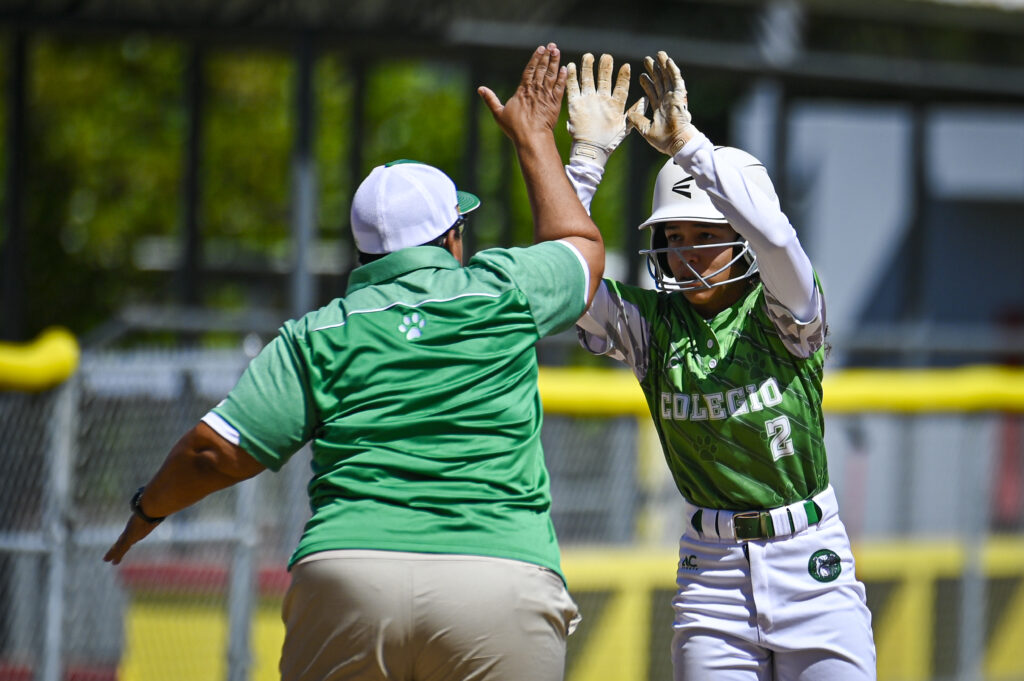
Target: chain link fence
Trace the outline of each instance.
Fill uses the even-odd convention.
[[[222,680],[274,679],[282,632],[278,607],[288,579],[284,569],[307,515],[308,450],[275,475],[266,474],[216,494],[166,521],[115,570],[100,558],[124,525],[129,495],[152,475],[176,440],[229,391],[250,357],[239,351],[86,352],[77,375],[60,387],[42,394],[0,393],[0,671],[0,681]],[[1024,637],[1024,426],[1020,415],[985,412],[930,414],[849,413],[827,415],[831,474],[854,544],[874,616],[881,679],[1024,679],[1016,648]],[[629,414],[609,418],[559,415],[549,408],[543,433],[552,482],[554,520],[565,554],[570,586],[585,615],[582,626],[570,640],[567,679],[597,681],[592,671],[619,644],[634,660],[617,679],[670,679],[669,649],[675,542],[681,529],[680,506],[648,420]],[[638,622],[625,621],[619,597],[633,587],[641,588]]]

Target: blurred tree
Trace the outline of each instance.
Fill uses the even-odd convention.
[[[117,41],[37,35],[30,40],[28,121],[29,153],[26,206],[27,327],[32,335],[50,324],[64,324],[81,336],[128,304],[177,302],[173,273],[180,259],[181,202],[188,120],[183,89],[188,46],[136,33]],[[290,257],[291,152],[295,127],[295,63],[287,50],[220,49],[206,51],[200,163],[200,223],[203,265],[202,302],[215,308],[285,307],[287,286],[282,283]],[[356,109],[349,56],[336,51],[318,54],[315,69],[318,238],[334,249],[347,237],[349,204],[356,185],[373,166],[397,158],[414,158],[437,165],[463,185],[468,107],[476,93],[466,65],[449,61],[384,60],[368,64],[361,176],[349,177],[352,119]],[[479,247],[530,242],[532,230],[528,201],[510,144],[483,105],[479,105],[478,187],[465,187],[484,198],[484,207],[474,219]],[[610,161],[608,176],[592,208],[611,249],[623,242],[626,153],[618,153]],[[488,81],[504,100],[513,93],[515,80]],[[564,112],[555,132],[564,156],[569,145]]]
[[[293,118],[291,89],[294,75],[288,55],[280,53],[252,52],[211,53],[206,65],[206,86],[203,169],[203,233],[210,239],[225,238],[246,249],[259,250],[279,245],[289,234],[290,149]]]
[[[231,51],[208,52],[204,75],[205,86],[200,177],[202,259],[204,271],[203,303],[281,307],[287,299],[287,287],[281,285],[280,274],[289,256],[291,169],[291,149],[294,125],[294,69],[289,54],[278,51]]]
[[[183,118],[180,102],[182,52],[178,46],[135,36],[116,42],[84,42],[42,37],[32,40],[29,61],[28,148],[26,193],[27,327],[32,334],[51,324],[63,324],[80,334],[111,315],[128,297],[151,297],[161,283],[133,266],[134,239],[145,234],[172,234],[176,228],[180,154]]]
[[[348,176],[346,160],[350,152],[351,141],[348,137],[352,122],[353,106],[352,78],[346,61],[338,53],[328,53],[321,56],[317,63],[314,86],[317,99],[316,120],[316,165],[319,199],[318,220],[322,236],[337,237],[347,228],[352,180]]]

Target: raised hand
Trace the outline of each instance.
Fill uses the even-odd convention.
[[[603,167],[610,155],[628,133],[629,129],[624,111],[629,89],[630,67],[628,63],[621,65],[613,90],[612,86],[613,58],[607,54],[602,55],[599,62],[596,86],[593,71],[594,56],[587,52],[582,56],[579,77],[575,63],[570,63],[567,68],[568,129],[573,141],[570,158],[582,158]],[[630,109],[642,116],[645,104],[642,98]]]
[[[636,112],[631,108],[627,115],[628,121],[653,147],[670,156],[674,156],[690,139],[700,132],[692,124],[687,99],[685,84],[678,68],[671,58],[663,51],[658,51],[656,60],[645,56],[644,63],[646,73],[640,75],[640,84],[651,104],[651,119],[646,118],[642,112]]]
[[[478,87],[478,92],[491,111],[500,128],[517,144],[529,137],[538,133],[550,135],[559,116],[567,75],[566,69],[560,66],[560,53],[554,42],[536,49],[524,70],[517,90],[504,105],[493,91],[484,86]]]

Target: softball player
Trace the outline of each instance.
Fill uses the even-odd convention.
[[[652,215],[639,228],[650,231],[650,248],[645,251],[657,291],[604,280],[589,311],[577,322],[581,343],[587,350],[627,363],[641,384],[672,475],[685,501],[685,530],[680,540],[672,652],[676,680],[859,680],[875,678],[875,653],[864,588],[856,578],[852,553],[829,480],[824,446],[821,379],[824,357],[825,305],[812,267],[779,203],[764,166],[742,150],[714,146],[691,123],[683,80],[674,62],[660,51],[656,60],[647,57],[640,83],[652,106],[651,119],[644,117],[643,102],[623,115],[629,72],[620,70],[617,85],[611,89],[612,60],[604,54],[594,86],[591,55],[583,56],[580,82],[569,64],[569,126],[574,142],[567,172],[588,208],[606,160],[631,126],[670,158],[656,178]]]

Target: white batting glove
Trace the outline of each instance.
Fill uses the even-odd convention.
[[[684,81],[677,66],[664,51],[658,51],[656,60],[645,56],[644,63],[646,73],[640,75],[640,84],[651,104],[653,116],[649,120],[640,112],[636,112],[631,108],[627,115],[628,121],[654,148],[672,157],[689,141],[700,132],[692,125]]]
[[[570,160],[581,159],[604,168],[610,155],[630,130],[624,112],[629,87],[630,67],[628,63],[621,66],[613,90],[611,82],[613,67],[613,58],[605,53],[600,58],[596,87],[593,74],[594,55],[587,53],[582,56],[579,80],[575,63],[567,64],[568,131],[572,137]],[[643,100],[633,107],[642,115],[643,111]]]

